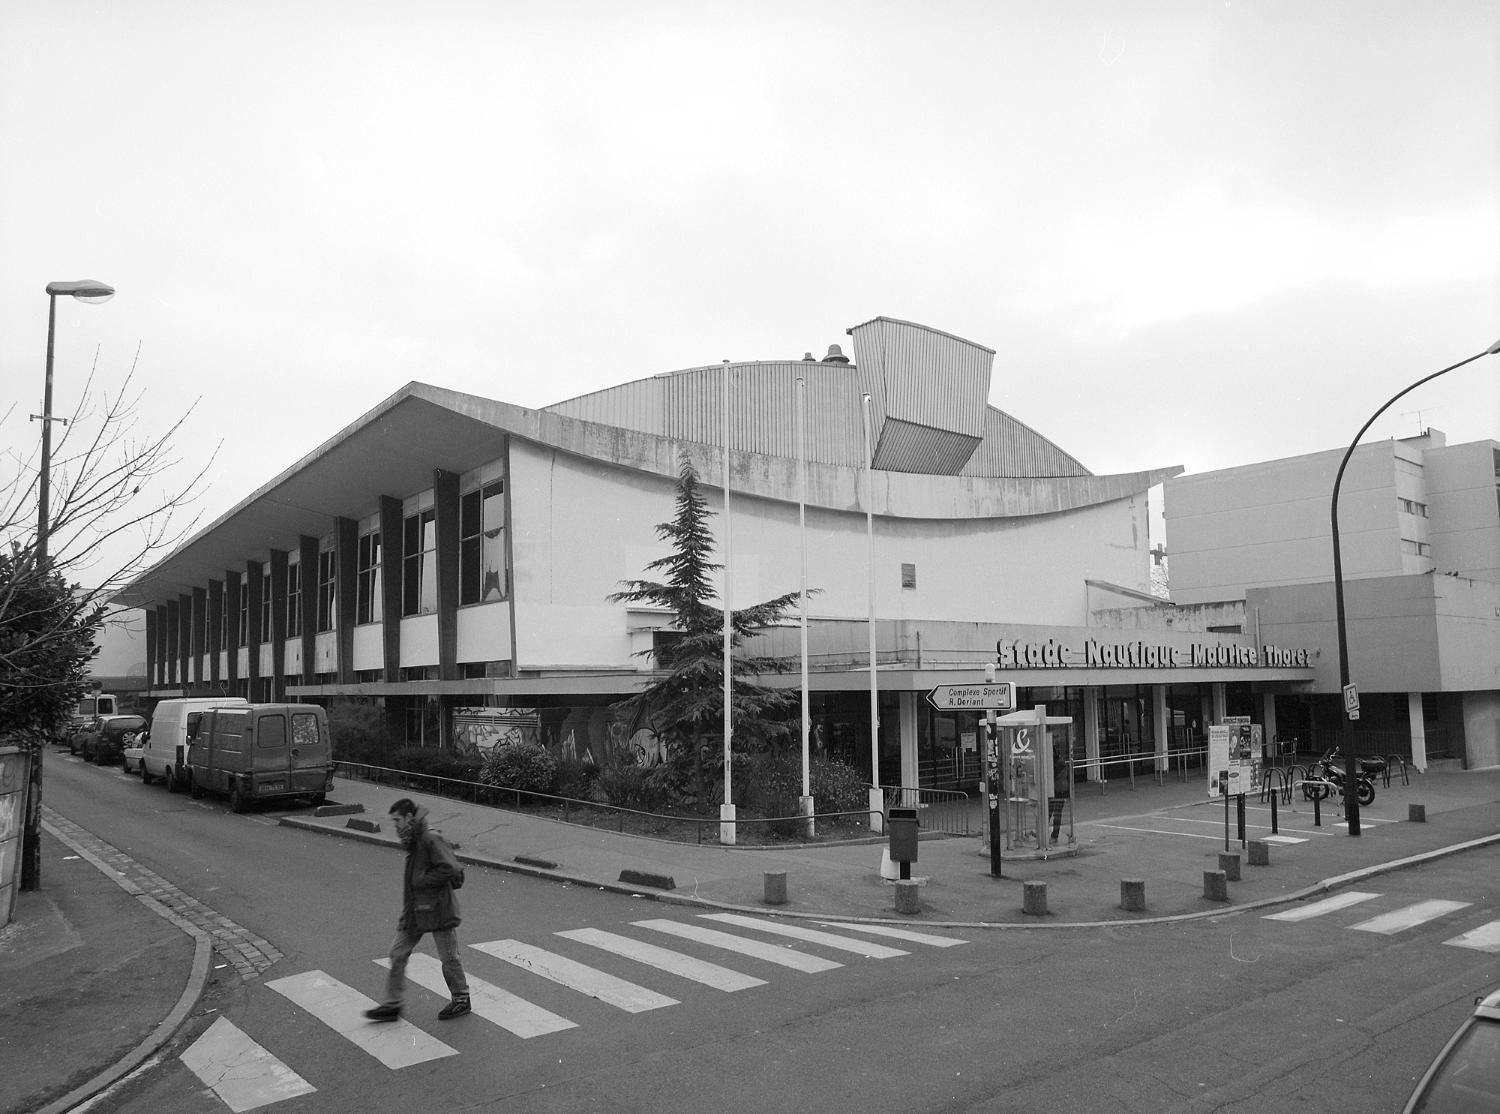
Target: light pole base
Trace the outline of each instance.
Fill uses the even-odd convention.
[[[798,808],[799,814],[804,818],[800,825],[803,838],[812,839],[815,835],[815,823],[814,819],[815,807],[814,798],[810,794],[799,797]]]
[[[880,834],[884,832],[884,800],[883,791],[878,787],[872,786],[869,791],[870,831],[874,834]]]
[[[727,802],[720,805],[720,819],[719,840],[722,845],[736,845],[736,805]]]

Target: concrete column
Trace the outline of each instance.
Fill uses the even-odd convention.
[[[1409,728],[1411,739],[1412,763],[1419,771],[1425,772],[1428,764],[1425,735],[1425,721],[1422,704],[1422,693],[1410,691],[1407,695]]]
[[[382,495],[380,501],[382,620],[383,680],[389,683],[400,680],[400,636],[402,617],[402,590],[403,508],[402,501],[392,496]]]
[[[1217,724],[1222,724],[1227,713],[1226,686],[1225,682],[1212,682],[1211,694],[1212,706],[1212,717],[1210,722]]]
[[[339,684],[350,684],[354,681],[353,658],[353,635],[356,622],[358,577],[357,558],[359,521],[345,517],[337,517],[335,523],[335,552],[336,578],[335,585],[336,677]]]
[[[1152,713],[1154,732],[1155,769],[1160,772],[1166,772],[1169,768],[1169,722],[1166,685],[1152,685]]]
[[[1262,694],[1262,717],[1265,743],[1270,744],[1275,742],[1278,733],[1277,728],[1275,694],[1268,692]],[[1274,749],[1268,745],[1268,752],[1275,754]]]
[[[223,651],[222,646],[226,638],[225,623],[225,597],[223,580],[210,579],[208,583],[208,628],[209,680],[217,690],[223,678]]]
[[[270,702],[279,702],[285,699],[285,666],[286,656],[288,587],[287,583],[288,551],[272,549],[270,553],[271,585],[271,630],[266,636],[271,645]]]
[[[918,763],[918,718],[917,693],[903,691],[898,694],[899,700],[898,718],[900,743],[901,786],[913,788],[919,786]]]
[[[1086,780],[1090,782],[1099,782],[1103,776],[1099,765],[1100,755],[1100,738],[1098,700],[1100,691],[1099,687],[1085,687],[1083,691],[1084,713],[1083,732],[1085,747]]]
[[[247,632],[247,667],[246,671],[247,689],[250,701],[259,701],[262,675],[261,666],[261,645],[269,639],[269,632],[262,629],[265,580],[263,563],[249,560],[246,565],[246,582],[248,589]]]

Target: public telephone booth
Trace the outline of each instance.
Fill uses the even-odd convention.
[[[1077,852],[1073,806],[1071,756],[1065,748],[1054,753],[1054,733],[1049,728],[1072,724],[1071,717],[1047,716],[1044,704],[1030,710],[1013,712],[997,718],[998,745],[991,756],[993,769],[987,770],[991,785],[999,784],[1001,833],[1005,854],[1042,858]],[[1059,834],[1051,834],[1055,823]]]

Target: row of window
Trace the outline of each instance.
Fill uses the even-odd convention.
[[[459,539],[459,605],[493,602],[507,598],[504,481],[496,481],[461,496]],[[427,508],[406,517],[401,527],[401,611],[402,617],[433,613],[437,610],[436,581],[437,541],[435,511]],[[385,614],[382,587],[382,540],[379,528],[358,536],[356,559],[356,625],[381,622]],[[336,628],[337,571],[336,554],[330,549],[318,554],[316,587],[315,632],[329,632]],[[304,588],[301,562],[295,561],[286,565],[286,635],[290,638],[302,635],[302,595]],[[238,602],[239,646],[248,645],[250,593],[248,579],[241,580]],[[272,630],[272,573],[267,569],[262,572],[260,630]],[[225,592],[222,603],[218,649],[228,650],[230,597]],[[205,613],[202,645],[212,645],[209,616]]]

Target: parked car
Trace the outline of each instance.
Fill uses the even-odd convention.
[[[121,758],[126,745],[134,746],[147,728],[147,722],[144,717],[136,715],[114,715],[98,717],[95,726],[70,740],[70,750],[99,766]]]
[[[122,751],[122,765],[125,773],[138,775],[144,777],[143,753],[149,737],[149,727],[144,731],[138,734],[130,745],[126,745]]]
[[[1426,1071],[1403,1110],[1403,1114],[1442,1114],[1500,1110],[1500,991],[1476,1000],[1475,1009],[1449,1040]]]
[[[146,785],[161,777],[170,792],[181,792],[189,787],[187,752],[190,737],[196,733],[203,711],[219,707],[248,707],[248,702],[239,698],[182,698],[161,700],[155,707],[143,754],[142,779]]]
[[[187,755],[190,793],[195,799],[207,792],[228,796],[232,812],[245,812],[254,801],[299,796],[309,797],[314,804],[323,804],[333,781],[333,765],[326,711],[318,705],[273,703],[218,707],[202,711],[192,728]]]

